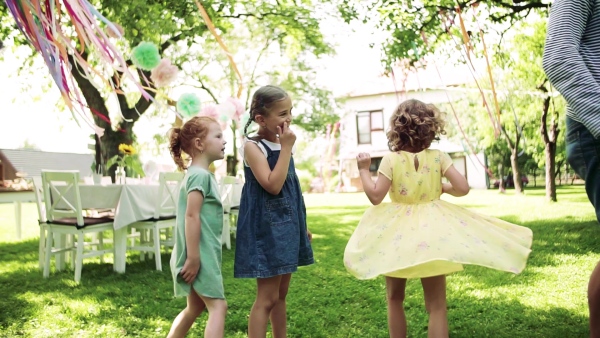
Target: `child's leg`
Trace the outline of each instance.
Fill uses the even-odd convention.
[[[281,280],[279,285],[278,300],[273,308],[270,313],[270,317],[273,334],[273,338],[285,338],[287,335],[286,327],[287,323],[286,318],[286,298],[288,291],[291,278],[291,272],[290,274],[281,275]]]
[[[444,338],[448,337],[448,327],[446,301],[446,294],[445,275],[423,278],[421,280],[424,291],[426,309],[429,315],[428,338]]]
[[[406,319],[403,304],[405,296],[406,279],[400,278],[386,277],[386,295],[388,307],[388,322],[389,334],[391,338],[405,338],[407,334],[407,330]]]
[[[197,294],[193,288],[187,298],[187,307],[181,311],[174,321],[167,337],[170,338],[183,337],[185,336],[196,319],[202,312],[206,307],[204,302]]]
[[[279,298],[279,288],[282,276],[276,276],[274,277],[257,279],[257,296],[251,311],[248,326],[248,334],[249,338],[262,338],[266,337],[267,325],[271,311],[276,304]]]
[[[209,297],[200,296],[204,303],[205,303],[209,313],[209,317],[205,328],[204,335],[205,338],[224,338],[224,333],[225,320],[227,309],[227,304],[224,299],[208,298]]]

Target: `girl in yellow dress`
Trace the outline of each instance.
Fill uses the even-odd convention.
[[[391,117],[387,134],[389,148],[392,152],[384,156],[379,167],[377,181],[373,182],[369,170],[371,160],[369,154],[360,153],[357,157],[359,171],[364,190],[373,206],[367,209],[347,245],[344,254],[344,263],[348,271],[359,279],[371,279],[383,274],[386,279],[388,310],[388,324],[390,337],[406,337],[406,322],[403,303],[407,278],[420,278],[424,289],[425,303],[429,316],[429,337],[448,337],[445,282],[445,274],[462,270],[462,264],[473,264],[518,274],[525,268],[532,242],[532,231],[528,228],[516,225],[491,217],[481,215],[439,199],[442,192],[461,197],[470,192],[466,178],[455,169],[449,156],[441,151],[428,149],[438,135],[445,134],[443,116],[435,106],[415,100],[409,100],[400,104]],[[392,203],[380,204],[388,190]],[[442,176],[446,177],[450,183],[442,183]]]

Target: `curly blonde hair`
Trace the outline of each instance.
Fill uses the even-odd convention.
[[[209,125],[213,123],[219,123],[211,117],[205,116],[196,116],[189,120],[181,127],[172,128],[169,133],[169,149],[173,159],[180,171],[184,171],[187,167],[186,162],[188,162],[189,158],[185,158],[184,153],[191,157],[192,155],[194,138],[200,138],[201,141],[207,136]]]
[[[403,150],[407,151],[416,152],[429,148],[433,140],[439,140],[439,135],[446,135],[444,128],[445,124],[445,114],[432,104],[426,104],[420,101],[414,99],[410,99],[401,103],[396,109],[390,118],[389,129],[386,134],[388,141],[388,146],[391,151],[399,151]]]

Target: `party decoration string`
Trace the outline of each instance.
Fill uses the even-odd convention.
[[[121,27],[112,23],[103,16],[87,0],[4,0],[19,29],[37,52],[41,54],[47,67],[63,98],[65,103],[77,121],[76,114],[97,133],[99,132],[90,114],[86,113],[90,107],[85,104],[80,90],[71,72],[76,71],[83,77],[89,80],[94,86],[99,87],[92,79],[98,79],[115,94],[120,93],[119,86],[120,79],[115,75],[116,83],[111,80],[111,75],[105,74],[117,74],[132,81],[145,99],[154,101],[153,98],[130,71],[121,53],[110,40],[108,35],[113,36],[122,37],[123,31]],[[99,65],[97,69],[88,63],[85,56],[86,52],[93,53]],[[100,27],[107,26],[108,34]],[[75,31],[75,37],[71,38],[71,30]],[[67,20],[70,25],[64,25]],[[99,116],[97,111],[92,112]],[[104,116],[103,120],[109,119]]]

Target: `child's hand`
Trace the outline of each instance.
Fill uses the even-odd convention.
[[[307,229],[307,235],[310,243],[311,241],[312,243],[312,235],[311,231]]]
[[[196,277],[199,272],[200,266],[200,259],[193,259],[187,258],[181,271],[180,274],[186,283],[190,284],[194,281]]]
[[[359,170],[362,170],[364,169],[368,171],[371,163],[371,159],[369,154],[367,153],[359,153],[357,156],[357,165]]]
[[[284,123],[283,127],[277,126],[277,132],[279,136],[279,140],[282,148],[285,146],[292,147],[294,144],[296,139],[296,135],[294,133],[289,127],[288,122]]]

